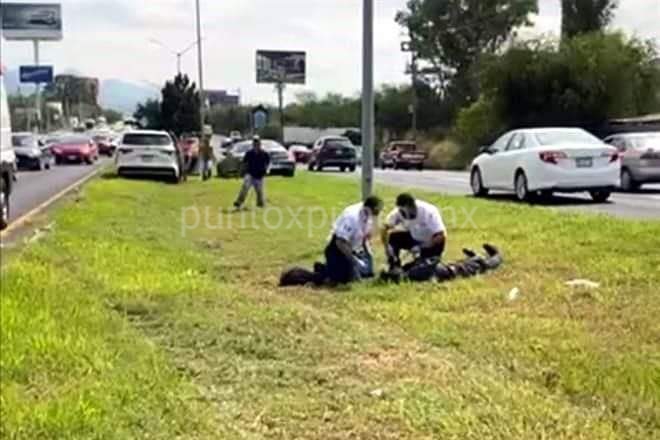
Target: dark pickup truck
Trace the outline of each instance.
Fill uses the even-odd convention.
[[[380,164],[383,169],[389,168],[400,169],[410,169],[412,168],[420,170],[424,169],[424,163],[427,157],[426,153],[417,150],[417,144],[413,141],[394,141],[389,144],[381,154],[380,159]]]

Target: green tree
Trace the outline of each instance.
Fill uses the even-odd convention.
[[[527,42],[511,49],[501,56],[495,57],[487,62],[482,77],[482,96],[477,103],[459,113],[455,131],[468,152],[473,152],[479,144],[491,141],[502,131],[517,127],[552,126],[579,126],[598,133],[610,118],[636,116],[656,110],[659,106],[660,70],[654,63],[658,49],[651,43],[627,38],[618,33],[590,33],[567,40],[559,46],[542,42]]]
[[[208,121],[213,126],[214,132],[229,134],[232,130],[237,130],[243,133],[249,131],[249,122],[250,108],[245,106],[231,106],[229,107],[218,107],[212,108],[208,115]]]
[[[185,133],[190,133],[199,131],[200,125],[200,118],[199,109],[201,101],[200,96],[195,83],[190,81],[189,76],[180,74],[175,77],[173,81],[168,81],[162,90],[161,113],[161,122],[164,129],[171,131],[178,135]]]
[[[161,113],[161,104],[159,100],[155,99],[149,99],[144,103],[138,104],[135,112],[133,116],[137,121],[149,129],[162,129],[163,127]]]
[[[611,22],[614,12],[618,5],[618,0],[561,0],[562,14],[562,38],[567,39],[582,34],[597,31],[601,31]]]
[[[104,109],[102,113],[103,113],[104,118],[105,117],[108,124],[114,124],[124,119],[122,113],[111,109]]]
[[[418,53],[419,59],[431,63],[435,69],[437,82],[454,101],[457,108],[466,103],[472,102],[478,98],[478,85],[477,74],[480,60],[483,55],[496,53],[509,38],[516,27],[529,24],[529,15],[538,11],[538,0],[408,0],[406,9],[397,13],[396,20],[400,25],[406,28],[411,38],[413,49]]]

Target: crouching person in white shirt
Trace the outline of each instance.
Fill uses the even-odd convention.
[[[397,197],[396,208],[388,216],[382,232],[382,238],[390,269],[400,268],[402,263],[400,255],[402,250],[406,250],[412,253],[416,259],[423,259],[436,258],[440,261],[445,248],[447,235],[443,220],[437,207],[421,200],[416,200],[411,194],[402,194]]]
[[[355,204],[345,209],[335,223],[330,241],[325,250],[326,264],[324,270],[326,279],[333,284],[345,284],[374,276],[373,259],[369,246],[375,222],[383,208],[383,204],[380,198],[371,195],[362,203]]]

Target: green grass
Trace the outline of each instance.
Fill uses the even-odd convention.
[[[651,439],[660,437],[660,245],[660,224],[557,212],[515,204],[415,193],[457,213],[455,222],[447,211],[450,239],[447,259],[459,258],[461,248],[491,242],[502,248],[507,263],[501,270],[483,277],[450,283],[391,286],[369,283],[336,290],[277,289],[278,275],[286,265],[309,264],[321,256],[329,225],[320,226],[324,211],[337,210],[358,198],[355,182],[305,174],[293,179],[273,179],[267,184],[271,205],[284,209],[283,228],[274,232],[263,227],[279,220],[275,210],[228,213],[238,187],[238,181],[191,182],[182,186],[102,178],[90,184],[79,197],[54,213],[55,230],[39,242],[15,252],[1,274],[1,426],[3,438],[37,439],[70,438],[246,438],[250,439],[451,438]],[[182,211],[188,223],[195,219],[188,206],[208,207],[211,223],[182,232]],[[592,291],[573,290],[563,284],[574,277],[599,281],[602,287]],[[516,286],[522,291],[518,300],[508,301],[505,295]],[[395,190],[378,188],[391,206]],[[462,213],[474,211],[471,223]]]

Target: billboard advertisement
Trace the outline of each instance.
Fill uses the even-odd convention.
[[[20,83],[49,83],[53,82],[53,66],[20,66]]]
[[[8,3],[2,2],[0,5],[1,23],[2,33],[5,39],[10,40],[62,40],[62,17],[60,4],[32,3]]]
[[[263,51],[257,51],[256,66],[257,64],[257,83],[274,83],[305,84],[306,78],[306,53],[298,51]]]

